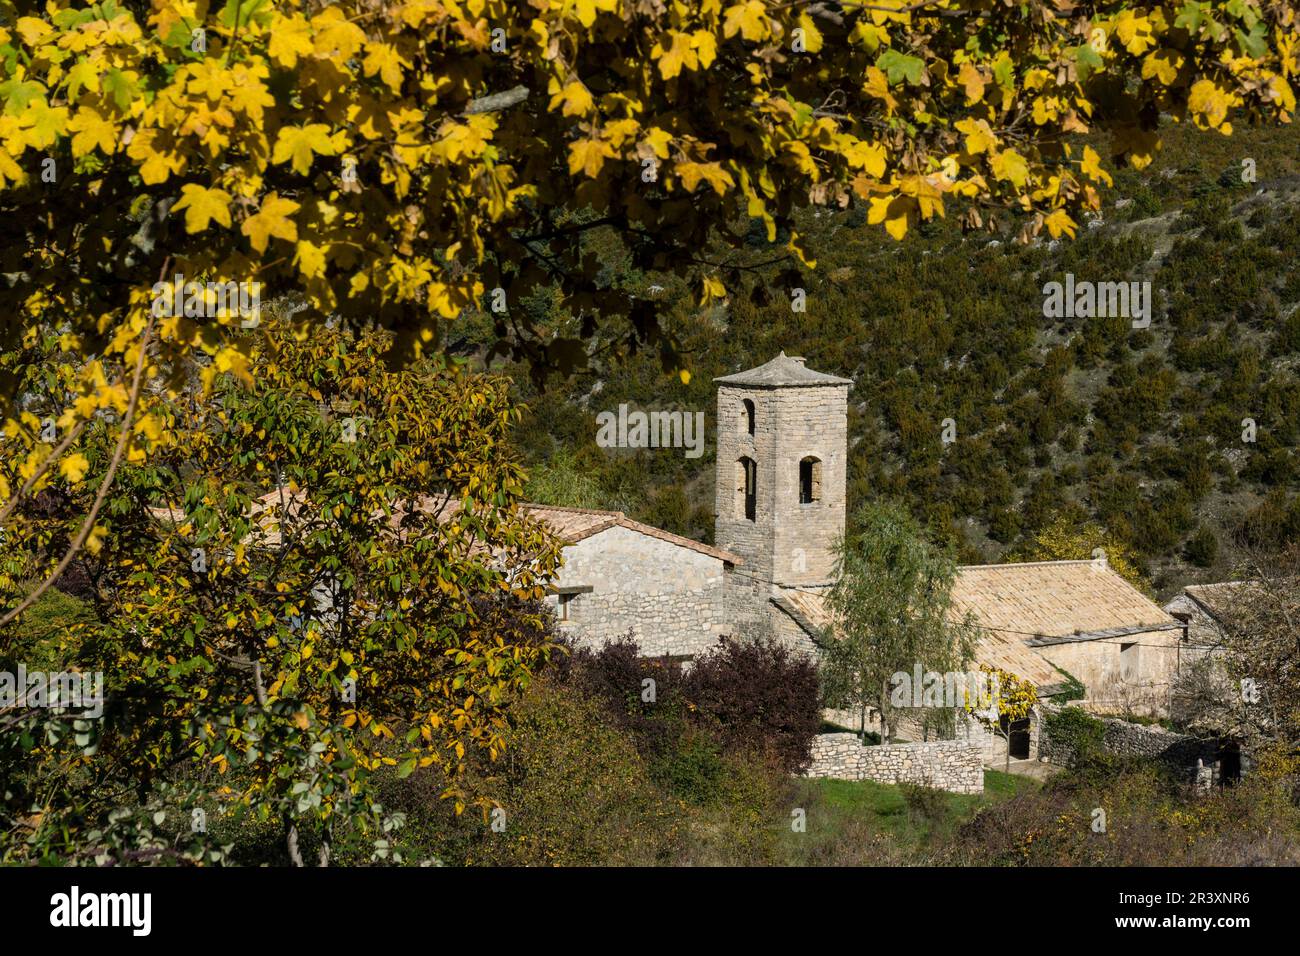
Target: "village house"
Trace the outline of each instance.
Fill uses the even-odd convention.
[[[1173,702],[1173,715],[1191,725],[1219,731],[1232,731],[1233,723],[1224,716],[1236,709],[1232,706],[1247,690],[1231,678],[1228,665],[1227,622],[1245,610],[1256,595],[1262,597],[1259,582],[1239,581],[1187,586],[1164,606],[1165,611],[1183,624],[1185,635],[1181,673],[1183,677],[1175,691]]]
[[[1249,587],[1249,582],[1224,582],[1209,584],[1189,585],[1164,605],[1164,610],[1184,625],[1186,631],[1185,654],[1188,661],[1210,656],[1220,656],[1224,651],[1224,622],[1232,611],[1234,602],[1242,600],[1243,588]]]
[[[833,581],[836,544],[844,532],[846,512],[847,405],[850,380],[807,369],[803,359],[782,354],[761,366],[717,379],[715,543],[712,547],[633,521],[620,512],[533,506],[532,512],[551,526],[567,544],[552,599],[561,629],[582,645],[597,647],[630,634],[644,655],[691,658],[709,649],[724,635],[742,639],[773,638],[812,656],[834,628],[823,599]],[[980,629],[975,662],[1004,670],[1032,683],[1043,697],[1061,691],[1073,676],[1083,687],[1086,707],[1099,712],[1165,715],[1182,645],[1183,625],[1127,583],[1101,559],[961,567],[953,593],[955,613],[972,615]],[[1013,756],[1032,756],[1036,730],[1031,720],[1012,734]]]

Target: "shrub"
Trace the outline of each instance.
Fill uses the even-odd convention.
[[[696,661],[684,684],[693,717],[713,731],[729,753],[757,749],[770,752],[784,771],[795,774],[809,765],[811,742],[821,726],[817,667],[811,659],[773,641],[742,642],[724,638],[716,647]]]
[[[687,808],[690,840],[676,863],[696,865],[769,865],[776,862],[782,831],[788,831],[791,818],[790,781],[776,764],[759,755],[740,752],[721,755],[716,788],[707,803]]]
[[[948,809],[948,802],[945,792],[930,787],[904,782],[900,787],[907,809],[908,816],[913,825],[923,824],[928,827],[945,816]]]
[[[578,647],[557,658],[553,671],[560,683],[602,703],[615,725],[631,733],[641,755],[648,759],[663,757],[675,748],[685,729],[686,715],[681,664],[672,658],[640,658],[638,646],[630,636],[606,644],[598,651]]]
[[[487,823],[469,862],[522,865],[647,865],[666,862],[675,850],[681,824],[679,812],[653,788],[631,735],[614,724],[600,703],[549,679],[537,680],[515,712],[509,747],[501,763],[497,795],[505,816],[505,830],[495,833]]]
[[[716,803],[721,796],[726,769],[721,746],[710,735],[688,727],[672,748],[667,748],[655,760],[651,771],[655,781],[674,795],[694,805],[701,806]]]
[[[1300,811],[1291,805],[1280,782],[1251,776],[1235,787],[1198,797],[1173,780],[1163,767],[1129,761],[1106,770],[1063,774],[1038,792],[1026,792],[982,812],[959,829],[945,849],[942,862],[958,865],[1094,866],[1295,865],[1300,859]],[[1105,810],[1105,831],[1092,830],[1097,807]]]
[[[1050,738],[1052,751],[1061,757],[1071,766],[1077,766],[1097,761],[1103,756],[1104,723],[1078,707],[1065,707],[1056,712],[1047,712],[1044,721],[1044,733]]]
[[[1189,540],[1185,548],[1185,555],[1187,559],[1198,567],[1207,568],[1213,564],[1218,554],[1218,540],[1212,529],[1207,526],[1202,526]]]
[[[6,648],[0,652],[0,665],[12,671],[20,661],[30,670],[57,670],[73,664],[80,655],[86,625],[95,623],[96,617],[91,606],[79,598],[56,588],[50,588],[13,624]]]

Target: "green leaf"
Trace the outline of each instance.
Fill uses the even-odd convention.
[[[887,51],[877,58],[875,65],[886,73],[887,79],[891,86],[900,84],[905,78],[910,85],[919,85],[924,71],[924,61],[917,57],[904,54],[892,49]]]
[[[108,71],[103,82],[104,90],[111,95],[119,110],[125,111],[136,97],[137,93],[137,85],[135,81],[114,67]]]
[[[1078,76],[1081,81],[1086,79],[1093,69],[1099,69],[1104,65],[1102,59],[1090,44],[1082,44],[1074,49]]]
[[[0,99],[5,100],[5,111],[8,115],[17,116],[25,112],[29,103],[39,98],[42,102],[45,97],[45,87],[38,82],[13,79],[0,85]]]

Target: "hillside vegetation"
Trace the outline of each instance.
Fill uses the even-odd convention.
[[[687,356],[688,376],[666,371],[657,353],[608,360],[597,336],[587,372],[538,384],[514,367],[516,385],[532,419],[520,432],[521,452],[533,468],[532,496],[555,503],[624,509],[637,518],[707,541],[712,533],[714,393],[711,378],[765,362],[781,350],[806,357],[810,368],[851,377],[849,507],[876,496],[902,499],[939,538],[954,541],[970,563],[1025,557],[1045,528],[1095,524],[1137,556],[1157,592],[1230,575],[1242,545],[1272,547],[1300,536],[1300,376],[1300,277],[1294,265],[1300,246],[1300,165],[1296,131],[1239,129],[1230,140],[1171,128],[1164,154],[1144,171],[1119,173],[1101,219],[1081,230],[1076,240],[1022,246],[985,234],[963,235],[954,223],[932,223],[898,244],[867,223],[858,208],[813,218],[806,224],[818,268],[798,273],[756,234],[739,249],[702,252],[701,257],[730,264],[747,291],[720,308],[695,308],[692,291],[671,277],[639,273],[627,266],[611,236],[587,239],[610,283],[643,288]],[[597,449],[595,414],[624,404],[644,409],[704,410],[710,437],[705,458],[687,459],[680,449]],[[1068,274],[1092,282],[1150,281],[1154,293],[1150,327],[1135,330],[1127,317],[1045,319],[1043,286]],[[794,288],[806,290],[806,312],[790,307]],[[550,326],[559,335],[578,320],[556,315]],[[957,440],[942,442],[943,420],[952,418]],[[1245,159],[1253,160],[1256,182],[1242,182]],[[1242,438],[1253,419],[1254,442]]]

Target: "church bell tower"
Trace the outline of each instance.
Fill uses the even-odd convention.
[[[844,532],[847,449],[847,395],[851,380],[807,369],[802,358],[789,357],[783,352],[769,362],[749,370],[718,378],[715,546],[740,555],[746,561],[742,570],[779,586],[819,586],[831,583],[837,542]]]

